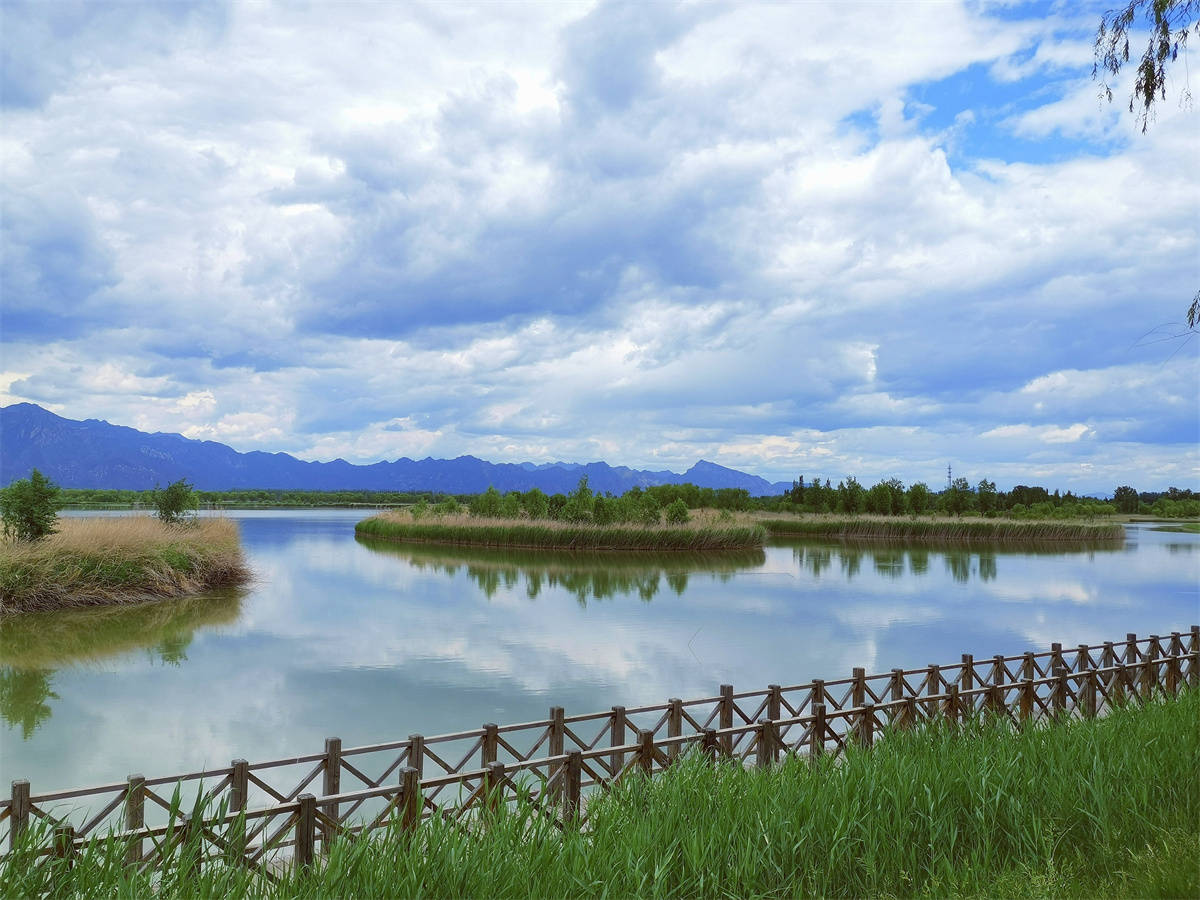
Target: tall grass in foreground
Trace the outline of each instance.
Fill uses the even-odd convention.
[[[502,811],[485,827],[469,834],[434,819],[410,837],[394,831],[373,842],[339,842],[310,874],[287,873],[276,886],[236,869],[210,864],[200,873],[174,864],[153,881],[123,868],[120,848],[93,844],[70,871],[60,864],[34,871],[26,852],[0,860],[0,882],[8,895],[79,892],[83,896],[444,897],[617,897],[1198,896],[1200,881],[1200,692],[1193,690],[1174,700],[1121,710],[1101,719],[1016,732],[997,722],[975,722],[955,732],[941,726],[890,735],[871,751],[856,750],[814,766],[795,758],[764,772],[689,757],[652,781],[635,778],[591,802],[587,828],[562,833],[525,807]]]
[[[1115,522],[1094,523],[1058,520],[1037,521],[993,519],[917,518],[877,517],[848,517],[762,518],[757,519],[771,535],[892,540],[966,542],[974,541],[1007,542],[1063,541],[1121,541],[1125,535],[1123,525]]]
[[[356,524],[356,534],[392,540],[495,547],[597,551],[630,550],[703,552],[762,548],[767,533],[763,527],[752,523],[723,523],[717,520],[699,519],[681,525],[648,525],[626,524],[600,525],[543,520],[474,518],[466,515],[452,515],[416,520],[404,513],[384,513]]]
[[[169,526],[149,516],[62,518],[57,523],[58,532],[36,542],[0,541],[0,613],[22,612],[76,606],[123,603],[154,597],[172,597],[244,583],[250,575],[243,559],[236,522],[221,518],[202,518],[190,524]]]

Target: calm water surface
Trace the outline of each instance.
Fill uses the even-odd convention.
[[[334,510],[236,513],[256,581],[248,590],[134,607],[19,617],[0,625],[0,783],[28,777],[35,792],[122,780],[130,771],[153,775],[319,751],[330,734],[351,745],[544,717],[549,705],[564,705],[569,713],[713,694],[723,681],[745,689],[843,676],[860,664],[871,672],[1023,650],[1181,630],[1200,620],[1200,537],[1131,526],[1122,548],[1045,552],[788,542],[718,560],[665,556],[583,557],[410,546],[356,540],[352,529],[362,512]]]

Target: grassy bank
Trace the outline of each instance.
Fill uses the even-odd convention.
[[[1124,526],[1118,522],[1084,522],[1068,520],[1024,520],[969,518],[907,518],[872,516],[848,517],[824,516],[800,517],[759,517],[754,520],[763,525],[771,535],[844,539],[953,542],[969,542],[1122,541],[1124,536]]]
[[[754,523],[723,523],[710,518],[697,518],[683,525],[637,525],[633,524],[595,525],[546,520],[475,518],[465,515],[452,515],[415,519],[407,513],[384,513],[356,524],[356,534],[388,540],[502,548],[550,549],[576,551],[606,551],[705,552],[739,550],[763,547],[766,529]]]
[[[250,578],[241,551],[237,526],[233,521],[221,518],[201,519],[189,525],[168,526],[151,517],[113,517],[63,518],[57,524],[58,532],[34,543],[0,542],[0,614],[133,602],[150,598],[175,597],[243,583]]]
[[[797,758],[767,771],[710,765],[692,756],[650,782],[635,778],[590,803],[588,828],[561,832],[527,809],[511,810],[471,833],[435,819],[410,838],[396,832],[371,842],[339,842],[310,875],[287,872],[277,885],[213,862],[201,872],[170,866],[156,883],[122,865],[123,846],[90,845],[71,869],[58,862],[34,871],[23,851],[0,862],[0,882],[8,895],[307,897],[345,896],[570,897],[851,897],[970,896],[1009,897],[1195,897],[1200,891],[1200,691],[1124,711],[1096,720],[1015,733],[1001,723],[972,724],[956,733],[940,727],[891,736],[876,746],[814,767]]]

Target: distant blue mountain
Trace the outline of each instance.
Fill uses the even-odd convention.
[[[28,476],[34,467],[63,487],[102,489],[148,489],[185,477],[200,490],[259,489],[359,490],[425,490],[452,493],[478,493],[493,485],[501,491],[539,489],[548,493],[569,492],[585,473],[593,490],[620,494],[632,487],[688,482],[711,488],[744,488],[754,496],[775,495],[790,487],[790,483],[769,483],[765,479],[702,460],[682,474],[610,466],[606,463],[495,464],[468,455],[449,460],[408,458],[357,466],[340,459],[329,462],[306,462],[284,453],[238,452],[220,442],[190,440],[178,434],[148,433],[94,419],[80,421],[65,419],[31,403],[19,403],[0,409],[0,486]]]

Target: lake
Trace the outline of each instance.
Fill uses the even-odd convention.
[[[1168,634],[1200,621],[1200,536],[1131,525],[1121,548],[1038,551],[774,541],[765,549],[712,559],[659,555],[603,557],[405,545],[359,541],[352,532],[361,510],[235,512],[256,582],[248,589],[180,601],[17,617],[0,625],[0,779],[29,778],[35,792],[123,780],[131,771],[154,775],[320,751],[326,736],[339,735],[347,746],[545,717],[549,705],[565,705],[568,714],[713,694],[722,682],[744,690],[846,675],[857,665],[870,671],[956,661],[964,651],[980,656],[1123,638],[1127,632]]]

